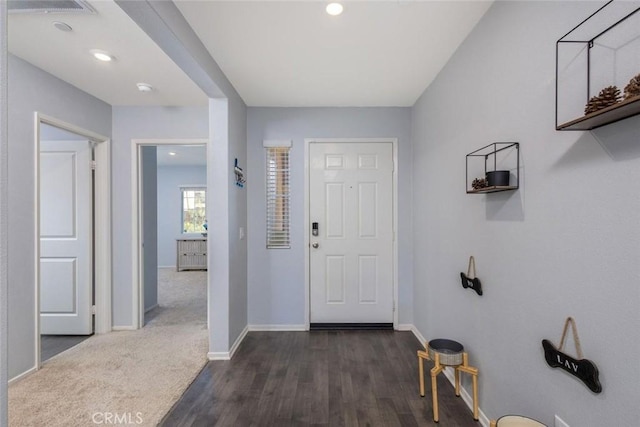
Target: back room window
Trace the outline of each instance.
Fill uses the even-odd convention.
[[[206,207],[206,187],[181,187],[182,205],[182,234],[197,233],[207,232]]]

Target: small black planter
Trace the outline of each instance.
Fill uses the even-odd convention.
[[[500,171],[491,171],[487,172],[486,176],[487,180],[488,187],[497,186],[509,186],[510,171],[498,170]]]

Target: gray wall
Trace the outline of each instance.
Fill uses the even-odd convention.
[[[8,328],[7,317],[8,301],[8,273],[7,269],[8,255],[8,181],[7,176],[8,160],[8,140],[7,136],[8,120],[7,85],[8,81],[7,41],[7,2],[0,2],[0,426],[5,427],[8,423],[7,391],[8,371],[8,362],[7,358],[8,352],[7,344]]]
[[[158,196],[157,208],[158,212],[158,267],[176,267],[176,239],[181,238],[181,196],[180,187],[186,185],[197,185],[206,186],[206,166],[158,166],[157,182]],[[215,208],[210,205],[209,209]]]
[[[35,174],[34,111],[42,113],[105,136],[111,135],[111,106],[64,82],[16,57],[9,54],[9,86],[8,93],[9,115],[9,156],[12,160],[8,169],[10,186],[8,198],[9,209],[13,214],[8,218],[10,230],[20,230],[9,235],[9,250],[16,255],[10,258],[8,264],[9,291],[9,376],[13,377],[35,367],[35,277],[33,268],[25,268],[35,257],[35,208],[34,204],[35,186]]]
[[[242,100],[236,96],[229,96],[229,142],[227,164],[224,170],[227,176],[229,223],[229,255],[229,346],[233,345],[248,323],[248,297],[247,272],[248,266],[247,237],[241,240],[238,235],[241,227],[247,230],[248,193],[246,188],[241,188],[235,185],[233,168],[236,157],[241,168],[247,164],[247,108]]]
[[[304,138],[339,138],[398,137],[398,193],[399,216],[398,220],[399,274],[399,324],[411,324],[413,319],[412,238],[412,180],[411,161],[412,153],[410,116],[411,108],[265,108],[249,107],[248,112],[248,151],[247,178],[249,245],[249,325],[304,325],[305,302],[304,249]],[[263,139],[293,139],[291,154],[291,249],[267,250],[265,240],[265,157],[263,145]]]
[[[208,281],[210,300],[208,313],[211,357],[225,357],[247,325],[247,241],[238,239],[238,228],[246,225],[247,211],[246,194],[232,184],[233,158],[237,158],[242,165],[246,160],[247,108],[243,101],[173,2],[142,2],[116,1],[119,5],[209,97],[209,143],[207,155],[208,173],[207,180],[208,194],[217,207],[208,213],[210,224],[208,252],[216,254],[210,264]]]
[[[113,240],[113,327],[130,327],[135,323],[132,317],[132,302],[131,295],[136,284],[132,283],[132,214],[131,149],[133,139],[206,139],[208,135],[208,112],[206,107],[113,107],[112,174],[113,198],[112,202]]]
[[[142,174],[142,204],[141,208],[142,214],[143,267],[144,287],[144,309],[146,311],[154,307],[158,304],[158,243],[158,197],[157,174],[157,150],[155,146],[146,146],[142,148],[141,158]]]
[[[480,406],[490,418],[513,412],[531,416],[551,426],[556,413],[573,427],[621,426],[637,425],[640,418],[640,365],[634,359],[640,348],[636,327],[640,324],[638,269],[640,254],[639,199],[637,185],[640,180],[640,119],[610,125],[600,134],[603,146],[588,132],[555,132],[554,127],[555,41],[595,10],[602,3],[584,2],[496,2],[412,109],[414,154],[414,315],[415,325],[426,338],[447,337],[462,342],[480,373]],[[467,195],[463,190],[465,175],[465,154],[492,141],[521,141],[521,187],[519,191],[484,195]],[[595,395],[574,378],[561,371],[549,368],[544,361],[541,340],[550,338],[557,346],[566,316],[576,319],[585,357],[597,363],[604,392]],[[484,290],[482,298],[459,285],[459,271],[466,271],[469,255],[474,255]],[[569,339],[568,352],[575,354]]]

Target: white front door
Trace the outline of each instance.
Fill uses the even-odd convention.
[[[91,147],[89,141],[42,141],[40,153],[40,334],[77,335],[92,334],[92,194]]]
[[[312,142],[309,148],[309,159],[310,245],[310,323],[393,323],[393,149],[391,143],[328,143]]]

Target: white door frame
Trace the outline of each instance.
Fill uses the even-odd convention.
[[[35,257],[33,261],[35,276],[35,310],[36,369],[40,369],[41,365],[40,330],[40,187],[40,124],[47,124],[81,136],[94,143],[94,153],[96,162],[94,195],[95,211],[94,244],[95,256],[94,263],[95,287],[94,297],[95,301],[95,322],[94,333],[100,334],[112,331],[111,274],[112,269],[111,250],[111,238],[110,139],[106,137],[55,118],[36,112],[34,116],[35,154],[34,180],[35,188],[34,200],[35,204]]]
[[[393,325],[394,329],[398,329],[398,267],[398,244],[397,233],[398,205],[397,201],[398,193],[398,189],[397,138],[306,138],[304,141],[304,165],[305,169],[304,184],[304,239],[305,261],[305,329],[310,330],[310,244],[309,235],[310,225],[309,221],[310,207],[310,196],[309,192],[310,178],[310,166],[309,149],[311,143],[391,143],[393,156],[393,237]]]
[[[142,194],[140,173],[142,172],[140,150],[142,146],[181,145],[203,145],[208,151],[209,139],[132,139],[131,150],[131,159],[132,206],[132,287],[133,291],[132,298],[133,303],[132,308],[133,329],[141,329],[144,325],[144,290],[142,262],[142,236],[140,198]],[[207,305],[209,300],[209,290],[207,285]],[[207,269],[207,284],[209,281],[209,269]],[[207,251],[207,264],[211,265],[208,261],[209,255],[209,251]]]

